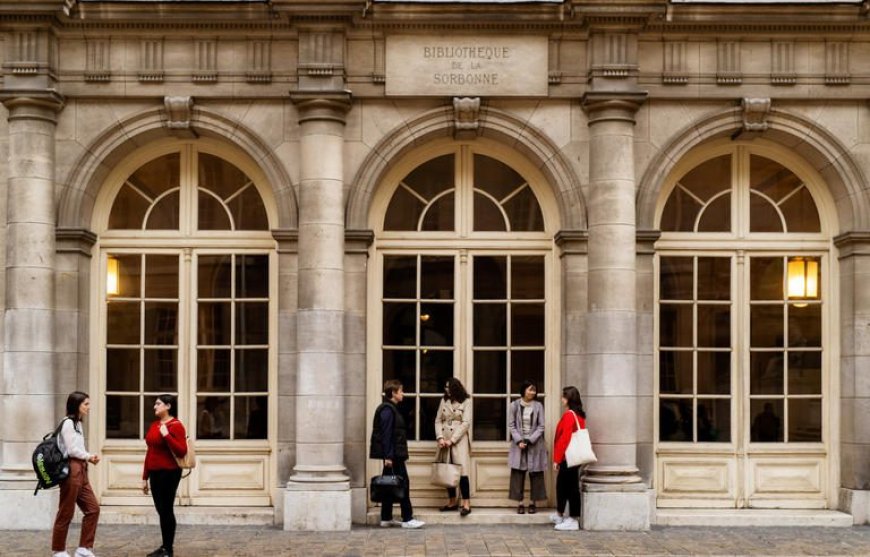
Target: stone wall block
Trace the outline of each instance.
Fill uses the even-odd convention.
[[[294,352],[289,353],[280,353],[278,356],[278,394],[281,396],[295,396],[297,388],[297,377],[298,355]]]
[[[634,450],[637,422],[637,408],[635,396],[594,396],[590,394],[583,397],[584,406],[587,416],[588,425],[593,443],[608,444],[625,444]],[[606,463],[633,463],[633,459],[621,460],[602,459],[599,454],[599,462]],[[599,420],[606,416],[610,421],[603,423]],[[618,419],[614,419],[617,415]]]
[[[590,311],[625,311],[630,312],[634,309],[635,298],[634,294],[635,278],[632,268],[618,267],[608,269],[602,265],[602,269],[591,269],[589,273],[589,301]]]
[[[7,266],[15,266],[39,268],[45,268],[53,271],[55,240],[55,233],[54,226],[45,223],[31,222],[22,222],[6,226],[6,252]]]
[[[345,450],[344,457],[347,468],[348,475],[350,476],[352,486],[364,488],[368,482],[366,471],[366,466],[368,458],[368,443],[365,437],[365,428],[363,428],[363,436],[354,439],[356,441],[350,441],[345,444]]]
[[[51,372],[56,367],[55,355],[50,352],[4,352],[3,356],[2,393],[13,393],[17,395],[46,395],[53,394],[56,388]],[[18,370],[32,370],[32,373],[19,373]]]
[[[257,102],[252,102],[250,108],[243,117],[242,122],[248,129],[255,130],[257,134],[263,141],[267,145],[271,147],[279,145],[284,139],[284,134],[285,128],[283,116],[283,106],[286,102],[266,102],[262,99],[258,99]],[[276,117],[277,114],[282,114],[281,118]]]
[[[296,328],[297,324],[295,311],[279,311],[278,320],[278,351],[280,354],[289,353],[295,353],[297,344],[296,333]]]
[[[0,397],[0,403],[5,419],[16,424],[15,428],[6,428],[4,440],[4,449],[2,455],[3,463],[30,463],[35,439],[41,440],[48,431],[43,431],[45,420],[46,409],[55,409],[55,395],[51,393],[31,393],[26,396],[21,396],[17,393]],[[54,422],[53,415],[50,421]],[[56,424],[49,427],[54,428]]]
[[[347,354],[345,357],[345,377],[344,384],[345,392],[349,395],[356,395],[365,394],[367,385],[366,368],[366,357],[365,353],[359,353],[357,354]]]
[[[564,321],[563,353],[568,354],[583,354],[586,344],[586,318],[585,314],[579,313],[571,313],[563,317]]]
[[[854,322],[854,343],[855,341],[854,352],[857,355],[870,355],[870,314],[860,313],[856,312]]]
[[[340,396],[343,390],[343,378],[338,381],[333,380],[333,375],[326,373],[342,369],[345,356],[342,352],[329,352],[299,351],[298,359],[297,395],[301,397],[327,395]]]
[[[83,354],[75,352],[63,352],[54,354],[55,378],[55,392],[63,396],[75,390],[81,390],[85,392],[92,390],[88,385],[89,381],[82,384],[79,381],[79,369],[87,371],[89,368],[80,364]]]
[[[636,359],[635,354],[625,353],[599,354],[587,352],[586,361],[591,370],[605,370],[599,373],[590,373],[587,378],[586,392],[588,396],[604,397],[617,396],[626,392],[635,392],[637,380]]]
[[[312,432],[312,434],[299,435],[296,443],[305,443],[306,447],[304,451],[299,451],[297,445],[297,453],[296,466],[318,466],[325,462],[332,462],[343,463],[344,445],[343,440],[331,442],[326,441],[322,436],[317,435]],[[316,423],[312,423],[311,426],[316,430]]]
[[[343,186],[340,176],[336,178],[331,177],[303,178],[300,183],[299,190],[299,214],[300,244],[307,240],[302,234],[302,230],[306,225],[325,226],[342,225],[342,241],[344,238],[343,234],[344,216],[344,195]],[[341,256],[345,255],[342,249]]]
[[[318,309],[316,310],[300,310],[297,314],[297,322],[298,326],[297,335],[298,348],[300,352],[307,351],[330,351],[342,346],[344,341],[343,334],[344,314],[340,311]]]
[[[344,328],[344,343],[345,353],[352,354],[364,354],[366,350],[366,338],[365,315],[357,313],[348,313],[345,315]]]
[[[866,398],[862,397],[853,399],[853,417],[854,441],[859,444],[870,445],[870,427],[866,427],[870,422],[870,398]]]
[[[637,325],[635,314],[629,311],[591,311],[586,314],[587,344],[587,352],[591,354],[599,353],[616,354],[630,354],[634,356],[636,344]]]
[[[593,448],[599,462],[615,463],[626,462],[635,463],[637,446],[634,442],[619,444],[612,444],[601,441],[596,441],[595,436],[595,426],[587,420],[588,426],[590,429],[590,434],[593,438]]]
[[[850,397],[845,397],[840,400],[839,408],[840,414],[840,440],[844,443],[856,443],[855,419],[856,405],[857,399]]]
[[[558,147],[564,146],[572,139],[571,134],[571,102],[567,101],[555,101],[539,104],[527,122],[539,130],[544,130],[551,142]]]
[[[582,354],[566,354],[562,356],[563,374],[560,384],[564,386],[575,386],[580,392],[585,401],[586,378],[588,374],[588,369],[586,363],[586,355]]]
[[[300,230],[307,229],[311,236],[304,241],[312,243],[312,249],[299,250],[298,262],[300,274],[310,270],[342,270],[344,259],[343,251],[335,248],[344,248],[344,226],[340,224],[300,224]]]
[[[852,358],[853,363],[851,366],[853,370],[854,384],[854,390],[852,391],[856,397],[870,397],[870,356],[863,355]],[[846,393],[850,392],[846,386],[841,386],[841,392]]]
[[[626,225],[635,226],[636,216],[633,203],[626,204],[626,200],[635,197],[635,187],[633,181],[618,179],[597,180],[591,187],[587,200],[589,212],[588,218],[590,237],[589,247],[591,255],[593,244],[591,237],[594,229],[600,224],[609,228],[617,229],[619,225]],[[632,229],[630,233],[635,234],[636,230]]]
[[[55,349],[59,352],[76,352],[78,349],[78,312],[67,310],[55,310]]]
[[[277,438],[280,443],[294,443],[296,435],[296,405],[297,399],[293,396],[286,396],[280,393],[277,399]]]
[[[37,309],[51,309],[54,299],[46,299],[46,292],[50,292],[54,279],[54,274],[51,269],[43,267],[6,267],[6,277],[8,281],[6,289],[6,302],[8,307],[22,309],[26,308]]]
[[[655,392],[655,377],[654,356],[651,354],[639,354],[636,356],[637,380],[637,392],[639,396],[652,396]]]
[[[54,352],[53,332],[54,328],[54,321],[53,310],[47,309],[29,309],[7,308],[5,316],[5,347],[7,352],[27,351],[44,352]]]
[[[300,272],[299,291],[299,313],[314,308],[319,308],[329,311],[343,311],[343,295],[341,295],[344,284],[343,273],[339,270],[308,270]]]

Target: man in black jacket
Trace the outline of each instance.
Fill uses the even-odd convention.
[[[381,504],[381,527],[398,526],[414,529],[422,527],[425,523],[413,518],[413,510],[410,498],[410,488],[406,462],[409,457],[407,438],[406,423],[397,406],[403,399],[403,385],[397,380],[387,380],[384,385],[384,402],[375,410],[370,447],[370,458],[384,460],[383,474],[393,474],[404,478],[404,497],[399,501],[402,517],[401,523],[392,519],[393,498],[389,495],[385,496]]]

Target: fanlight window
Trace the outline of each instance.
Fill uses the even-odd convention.
[[[749,184],[748,201],[749,233],[817,233],[822,231],[817,207],[807,186],[796,174],[776,161],[754,154],[748,156],[748,165],[741,165],[745,170],[735,173],[731,153],[707,160],[688,172],[678,180],[667,201],[662,215],[661,230],[665,232],[732,232],[732,204],[739,184]],[[737,196],[738,203],[744,197]]]
[[[216,156],[205,153],[197,153],[197,169],[192,183],[183,179],[184,173],[181,153],[177,152],[161,156],[143,165],[127,178],[115,197],[109,217],[109,229],[138,230],[179,230],[183,188],[196,188],[197,194],[195,198],[198,230],[210,231],[231,230],[268,230],[268,220],[264,204],[251,178],[233,164]]]
[[[527,180],[512,168],[498,160],[482,154],[469,154],[464,149],[461,153],[442,155],[420,165],[401,180],[388,206],[384,226],[385,231],[430,231],[451,232],[456,230],[457,204],[473,200],[473,215],[472,230],[480,232],[535,232],[544,230],[543,216],[539,203]],[[457,165],[464,170],[473,165],[473,172],[458,172]]]

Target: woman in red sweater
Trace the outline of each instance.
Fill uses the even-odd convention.
[[[157,419],[151,425],[145,437],[147,448],[143,471],[143,493],[148,494],[150,480],[150,489],[155,507],[159,515],[162,538],[162,546],[147,555],[149,557],[172,557],[176,525],[174,510],[174,503],[182,472],[174,457],[183,457],[188,452],[185,427],[177,418],[177,405],[175,395],[163,394],[157,397],[154,404],[154,414]]]
[[[568,386],[563,389],[561,401],[565,411],[556,427],[553,452],[554,468],[557,472],[556,488],[557,498],[557,512],[552,514],[550,518],[556,525],[555,530],[579,530],[580,505],[579,474],[580,466],[568,467],[564,456],[572,435],[578,428],[585,429],[585,414],[579,392],[574,386]],[[564,517],[566,503],[568,504],[570,516]]]

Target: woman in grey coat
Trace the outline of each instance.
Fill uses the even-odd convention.
[[[512,402],[509,415],[509,424],[512,441],[508,459],[511,470],[509,494],[510,499],[520,501],[517,510],[518,514],[524,514],[526,510],[523,504],[524,494],[525,474],[529,474],[531,491],[528,509],[529,515],[537,512],[535,501],[543,501],[547,500],[544,472],[548,469],[549,461],[544,435],[544,407],[537,399],[537,387],[532,381],[524,381],[520,391],[521,398]]]

